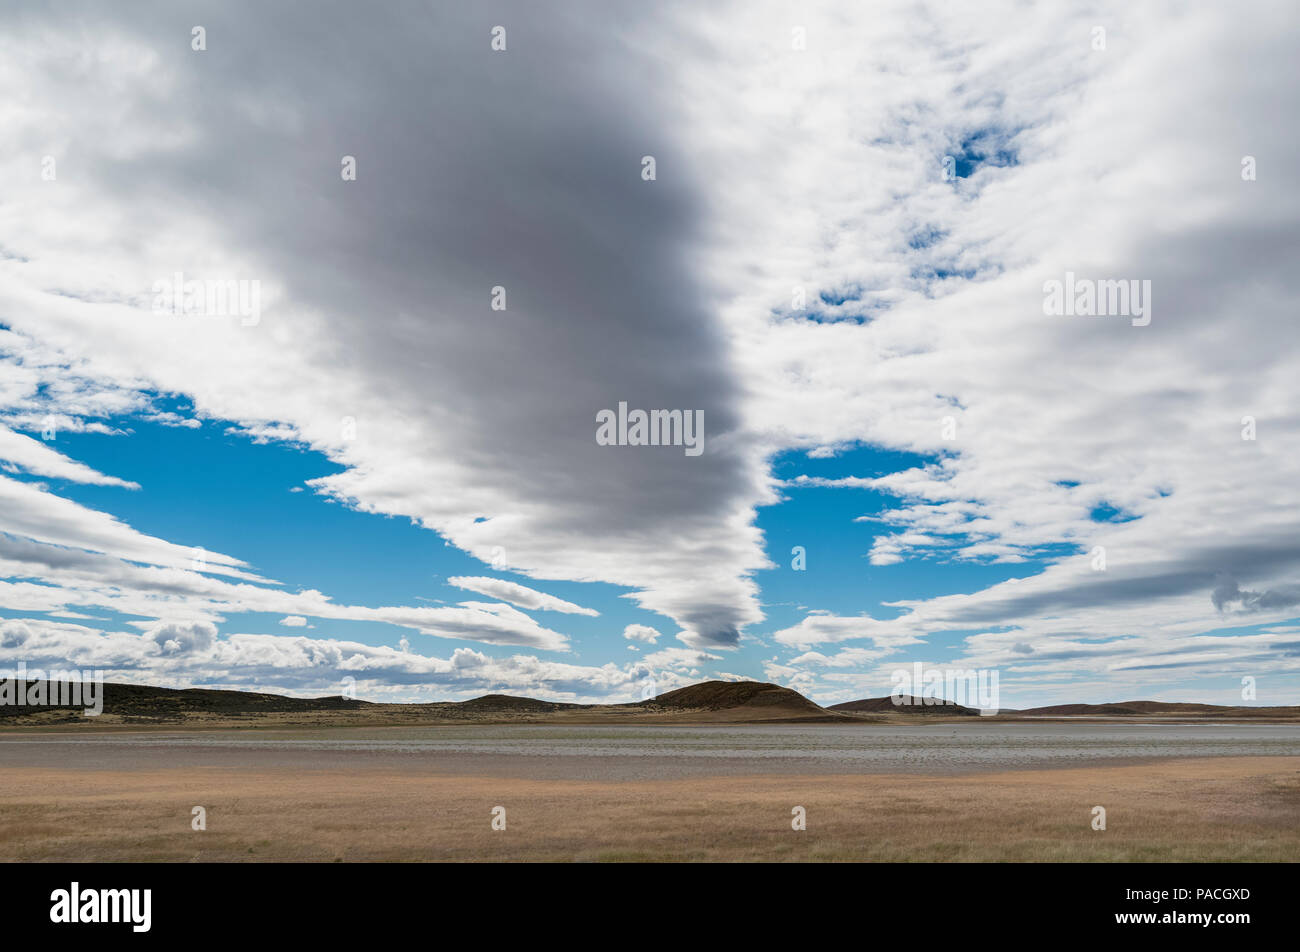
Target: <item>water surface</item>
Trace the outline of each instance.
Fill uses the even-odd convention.
[[[494,773],[600,779],[627,779],[748,773],[944,773],[1129,762],[1148,759],[1235,756],[1300,756],[1300,725],[1219,723],[1103,724],[1015,724],[976,721],[938,725],[730,725],[708,726],[617,725],[602,726],[502,725],[284,730],[0,735],[0,766],[80,766],[86,769],[185,767],[332,769],[351,767],[416,767],[436,772]]]

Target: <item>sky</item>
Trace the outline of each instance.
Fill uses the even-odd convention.
[[[114,681],[422,702],[503,693],[585,702],[626,702],[706,679],[774,681],[827,704],[890,693],[892,672],[915,664],[999,672],[1002,707],[1147,699],[1300,704],[1300,341],[1292,286],[1300,247],[1294,50],[1300,11],[1288,4],[941,4],[325,3],[6,3],[0,24],[0,667],[95,669]],[[621,405],[699,415],[703,448],[604,444],[596,420]],[[1049,286],[1122,281],[1135,292],[1127,311],[1052,313]],[[166,289],[183,283],[238,292],[207,314],[175,304]]]

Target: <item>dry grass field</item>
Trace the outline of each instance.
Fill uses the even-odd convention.
[[[560,861],[1292,861],[1300,857],[1300,757],[1240,757],[962,775],[750,776],[619,782],[528,779],[482,773],[452,776],[419,767],[291,769],[152,768],[126,771],[23,767],[0,772],[0,840],[10,861]],[[207,809],[207,830],[191,830],[191,808],[199,804]],[[807,831],[791,830],[791,809],[806,807]],[[491,810],[506,806],[506,830],[491,830]],[[1107,810],[1107,830],[1092,830],[1092,807]]]

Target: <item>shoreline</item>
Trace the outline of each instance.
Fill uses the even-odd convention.
[[[762,718],[729,716],[715,712],[650,715],[489,715],[471,718],[437,718],[341,717],[259,714],[243,718],[221,717],[199,717],[141,722],[112,715],[46,722],[0,723],[0,737],[87,733],[182,733],[211,731],[418,729],[527,726],[548,727],[721,727],[805,726],[834,729],[851,729],[864,726],[911,727],[934,725],[1010,725],[1030,727],[1036,725],[1232,726],[1249,725],[1292,726],[1300,728],[1300,717],[1191,715],[1151,715],[1129,716],[1085,715],[1036,716],[1005,715],[985,717],[943,715],[861,714],[822,719],[810,717]]]

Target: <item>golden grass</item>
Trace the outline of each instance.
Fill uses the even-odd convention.
[[[29,861],[1292,861],[1300,856],[1300,757],[1244,757],[954,776],[878,775],[798,777],[763,776],[628,782],[590,782],[440,775],[417,766],[308,770],[188,768],[117,771],[7,767],[0,775],[0,837],[7,860]],[[507,830],[492,831],[490,810],[499,803],[507,808]],[[191,831],[191,807],[207,807],[207,832]],[[791,830],[791,807],[807,808],[807,831]],[[1106,807],[1108,830],[1091,830],[1092,806]]]

